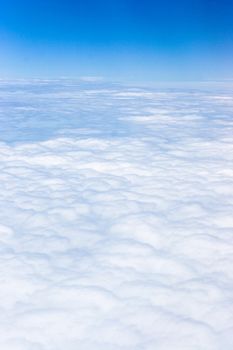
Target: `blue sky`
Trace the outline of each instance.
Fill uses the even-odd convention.
[[[112,79],[144,81],[179,80],[217,80],[233,78],[233,65],[232,61],[233,47],[233,0],[160,0],[82,0],[62,0],[0,0],[0,77],[53,77],[68,76],[72,77],[85,76],[102,76]]]

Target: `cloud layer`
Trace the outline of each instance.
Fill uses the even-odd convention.
[[[222,87],[203,87],[192,89],[145,89],[93,83],[60,81],[1,83],[1,98],[2,141],[0,145],[0,237],[1,243],[0,286],[0,348],[7,350],[151,350],[184,349],[207,350],[232,349],[233,345],[233,253],[233,163],[232,122],[233,100],[229,89]]]

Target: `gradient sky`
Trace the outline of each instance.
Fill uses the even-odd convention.
[[[88,76],[103,76],[111,79],[145,81],[182,80],[210,80],[233,79],[233,0],[89,0],[0,0],[0,77],[54,77],[67,76],[71,77]]]

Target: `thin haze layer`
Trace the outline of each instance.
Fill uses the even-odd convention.
[[[233,100],[230,88],[226,86],[164,89],[146,89],[104,84],[64,81],[2,82],[1,91],[0,198],[0,260],[0,308],[0,348],[8,350],[150,350],[185,349],[206,350],[233,349],[233,269],[233,142]]]

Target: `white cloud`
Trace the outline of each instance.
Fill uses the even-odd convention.
[[[167,91],[160,93],[142,90],[135,95],[130,88],[107,86],[88,96],[88,88],[80,85],[50,82],[45,92],[40,86],[32,83],[25,87],[3,84],[1,94],[4,101],[1,106],[4,134],[0,147],[0,238],[1,242],[0,289],[0,347],[5,350],[94,350],[99,349],[114,350],[195,349],[202,350],[232,349],[233,308],[232,297],[233,278],[232,235],[233,183],[232,162],[232,125],[229,121],[232,111],[228,91]],[[47,109],[47,115],[38,132],[37,128]]]

